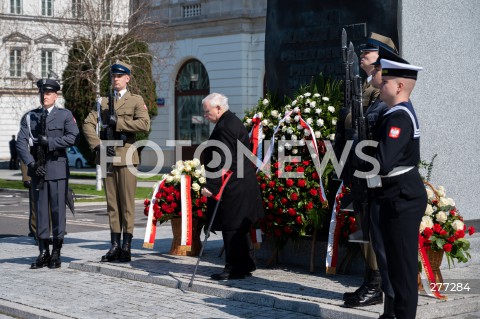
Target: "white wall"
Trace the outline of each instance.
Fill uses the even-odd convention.
[[[478,96],[480,81],[480,33],[479,28],[480,0],[460,0],[456,1],[442,0],[433,1],[421,0],[401,0],[400,4],[401,16],[401,53],[410,63],[424,67],[424,71],[420,72],[412,98],[420,122],[421,136],[421,158],[429,161],[434,154],[438,153],[432,173],[432,182],[436,185],[442,185],[446,188],[447,196],[454,199],[461,214],[467,219],[480,219],[476,200],[480,198],[480,166],[479,162],[480,150],[480,100]]]

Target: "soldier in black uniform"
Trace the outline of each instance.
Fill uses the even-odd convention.
[[[374,140],[379,142],[374,155],[380,166],[380,173],[369,181],[369,187],[374,188],[374,195],[380,206],[379,220],[386,253],[388,268],[388,275],[394,291],[394,298],[393,313],[385,313],[379,318],[415,319],[418,297],[417,275],[418,271],[418,230],[427,205],[427,195],[417,167],[420,160],[420,134],[418,122],[413,106],[410,100],[410,95],[415,85],[418,71],[423,68],[405,63],[381,59],[382,73],[382,83],[379,97],[388,105],[388,109],[379,121],[374,132]]]
[[[40,79],[37,83],[40,93],[40,98],[43,105],[29,112],[22,118],[20,130],[18,134],[17,149],[21,159],[28,167],[28,174],[31,178],[36,216],[37,235],[40,254],[31,266],[32,270],[43,267],[56,268],[61,266],[60,252],[62,247],[66,224],[66,202],[68,170],[66,152],[66,148],[75,144],[79,131],[75,119],[70,111],[56,106],[55,103],[58,97],[57,92],[61,87],[54,79]],[[51,219],[53,238],[53,247],[51,257],[49,249],[50,221],[49,208],[51,212]],[[44,154],[44,161],[40,161],[40,154]]]

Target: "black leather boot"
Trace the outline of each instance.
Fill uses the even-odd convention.
[[[123,233],[123,244],[120,255],[120,262],[130,262],[131,260],[131,243],[133,236],[132,234],[127,233]]]
[[[365,287],[365,289],[359,294],[358,298],[351,298],[346,300],[344,304],[345,307],[359,307],[373,305],[383,303],[383,293],[381,289],[381,281],[380,272],[377,270],[370,270],[370,279]]]
[[[343,300],[345,301],[348,299],[358,299],[360,295],[364,293],[365,289],[367,289],[366,287],[369,280],[371,270],[367,267],[365,270],[364,276],[364,280],[362,284],[358,289],[353,292],[347,292],[343,294]]]
[[[48,266],[50,258],[50,253],[49,248],[48,239],[39,239],[38,242],[39,249],[40,253],[35,262],[31,264],[31,268],[29,269],[37,269],[45,267],[43,266]]]
[[[114,261],[119,259],[121,250],[120,243],[121,233],[111,233],[111,247],[109,251],[101,258],[101,262],[109,262]]]
[[[395,313],[394,310],[394,298],[387,296],[385,296],[384,309],[384,313],[378,318],[381,319],[396,319]]]
[[[53,238],[53,247],[50,261],[49,262],[48,267],[52,269],[53,268],[60,268],[61,266],[61,250],[63,243],[63,239],[55,238]]]

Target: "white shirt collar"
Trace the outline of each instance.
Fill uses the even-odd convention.
[[[47,113],[50,114],[50,113],[54,107],[54,105],[51,106],[45,109],[49,112]]]
[[[126,87],[125,89],[122,90],[118,92],[116,92],[116,96],[118,96],[119,100],[127,91]]]

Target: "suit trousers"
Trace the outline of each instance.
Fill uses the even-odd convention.
[[[395,314],[397,319],[415,319],[418,300],[418,285],[417,281],[418,271],[418,236],[420,223],[425,211],[426,205],[426,194],[421,194],[419,197],[407,199],[400,196],[394,199],[380,202],[380,216],[379,218],[382,236],[384,240],[388,269],[389,278],[394,291],[395,299]]]
[[[109,219],[111,233],[121,233],[122,231],[125,233],[133,234],[135,217],[135,194],[137,183],[137,177],[125,166],[113,166],[113,172],[107,174],[105,179],[104,177],[104,185],[107,201],[107,208]]]
[[[48,239],[50,236],[50,219],[51,217],[51,222],[53,238],[63,239],[64,237],[66,225],[66,199],[67,179],[53,180],[48,180],[44,182],[43,189],[37,189],[38,179],[36,178],[32,178],[33,194],[35,205],[37,239]]]
[[[225,255],[226,260],[225,269],[231,273],[244,274],[248,273],[255,269],[255,263],[253,257],[253,246],[250,234],[250,227],[241,227],[240,229],[234,230],[222,231],[223,241],[224,241]]]

